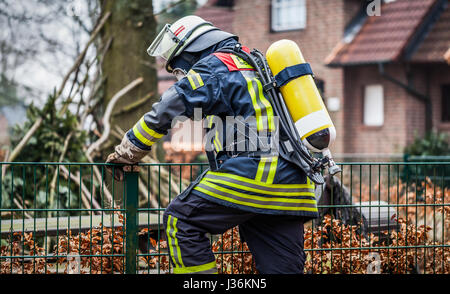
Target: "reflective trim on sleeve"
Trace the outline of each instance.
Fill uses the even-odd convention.
[[[204,86],[204,83],[201,77],[198,73],[191,69],[188,73],[187,77],[193,90],[197,90],[196,89],[201,87]]]
[[[142,118],[133,128],[133,133],[138,140],[142,143],[147,146],[151,146],[159,139],[165,135],[161,134],[160,134],[150,129],[146,124],[144,118]]]
[[[142,118],[139,123],[143,130],[150,136],[154,138],[159,139],[163,137],[165,135],[156,132],[148,127],[146,123],[144,118]]]

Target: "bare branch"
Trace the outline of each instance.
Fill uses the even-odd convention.
[[[70,76],[80,65],[84,58],[86,54],[88,49],[93,42],[104,25],[111,14],[110,12],[107,12],[102,19],[97,27],[94,31],[84,49],[77,59],[72,67],[69,71],[64,78],[62,83],[57,93],[57,97],[60,96]],[[13,150],[10,156],[9,161],[13,162],[28,142],[35,132],[39,129],[43,122],[43,117],[38,118],[30,129],[19,143]],[[59,112],[60,115],[66,111],[69,104],[66,104]]]
[[[137,86],[144,82],[144,78],[140,77],[129,84],[113,96],[113,97],[108,104],[102,121],[104,126],[104,130],[102,136],[88,148],[86,152],[89,156],[103,144],[107,139],[110,133],[111,126],[109,121],[114,107],[117,101]]]

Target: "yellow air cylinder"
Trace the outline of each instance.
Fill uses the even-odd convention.
[[[334,125],[324,104],[321,96],[311,75],[304,75],[290,81],[279,89],[303,143],[312,151],[317,152],[329,153],[328,147],[334,142],[336,135],[336,131]],[[299,64],[306,63],[300,49],[295,42],[288,40],[281,40],[272,44],[266,52],[266,59],[274,77],[285,68]]]

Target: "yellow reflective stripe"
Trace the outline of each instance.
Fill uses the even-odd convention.
[[[296,210],[313,211],[317,211],[317,207],[306,207],[290,206],[270,205],[254,203],[245,200],[245,199],[272,202],[276,201],[285,203],[310,204],[316,205],[315,200],[301,199],[272,198],[266,197],[253,196],[250,199],[247,194],[245,194],[218,186],[211,183],[205,182],[203,184],[216,190],[242,198],[244,201],[221,195],[205,189],[201,187],[197,186],[194,189],[206,194],[214,197],[220,199],[230,202],[242,205],[260,208],[279,210]]]
[[[217,152],[221,151],[223,148],[221,143],[219,139],[219,133],[218,129],[216,129],[215,138],[214,136],[213,143]],[[207,119],[208,127],[209,128],[211,129],[214,121],[215,116],[214,115],[210,115],[205,119]]]
[[[273,184],[274,179],[277,168],[278,160],[278,156],[274,156],[271,161],[269,173],[268,178],[266,182],[268,184]]]
[[[263,182],[267,184],[272,184],[275,174],[277,166],[278,161],[278,157],[276,156],[272,156],[274,157],[262,157],[259,162],[258,167],[257,173],[255,179],[255,181],[259,181]]]
[[[179,264],[183,267],[184,265],[181,256],[181,250],[178,243],[178,239],[176,238],[176,234],[178,231],[176,224],[178,219],[174,217],[173,228],[174,226],[174,234],[175,244],[174,244],[176,248]]]
[[[214,140],[214,144],[216,148],[217,153],[218,152],[222,150],[222,145],[218,138],[219,136],[217,129],[216,132]]]
[[[136,125],[133,129],[133,133],[137,138],[140,142],[147,146],[152,146],[155,142],[148,139],[143,136],[139,131]]]
[[[243,73],[244,78],[247,80],[248,90],[249,94],[250,94],[255,113],[257,124],[257,129],[258,131],[262,130],[275,131],[275,125],[272,105],[269,102],[264,95],[263,91],[263,87],[259,79],[253,76],[249,76],[247,73]],[[256,84],[257,89],[255,89],[255,85],[252,83]]]
[[[252,102],[255,112],[257,124],[257,130],[259,131],[264,129],[264,126],[263,121],[261,115],[261,109],[257,101],[256,94],[255,90],[253,86],[253,82],[252,79],[245,77],[246,81],[247,79],[248,90],[251,97]]]
[[[235,55],[231,54],[230,56],[233,60],[235,64],[238,69],[251,69],[254,68],[245,61],[241,58]]]
[[[174,268],[174,273],[178,274],[195,273],[213,270],[214,269],[215,270],[214,273],[217,273],[216,262],[217,261],[215,261],[202,265],[194,266],[178,268]]]
[[[199,83],[200,87],[205,85],[204,84],[204,83],[200,75],[201,74],[195,73],[195,77],[196,77]]]
[[[261,157],[260,161],[258,165],[257,173],[255,179],[255,181],[261,182],[262,176],[264,172],[267,160],[270,158],[268,157]]]
[[[148,127],[145,122],[144,118],[142,118],[133,128],[133,133],[138,139],[142,143],[147,146],[152,146],[157,140],[158,139],[164,136],[165,135],[156,132]]]
[[[260,196],[243,193],[223,187],[215,184],[211,182],[206,181],[201,183],[216,190],[220,191],[237,196],[241,198],[252,200],[255,200],[265,202],[273,202],[298,203],[305,203],[314,204],[316,203],[315,199],[304,199],[290,198],[282,197],[284,198],[270,197]],[[300,194],[303,195],[310,194],[312,193],[304,192]]]
[[[268,100],[265,97],[263,93],[263,88],[261,82],[260,83],[259,79],[255,79],[258,85],[259,97],[261,101],[264,105],[266,109],[267,118],[268,122],[268,131],[273,132],[271,131],[275,131],[274,117],[273,112],[272,106]]]
[[[307,184],[311,186],[313,190],[314,189],[315,191],[315,183],[311,181],[309,177],[307,177]]]
[[[194,82],[192,78],[192,76],[188,75],[187,77],[193,90],[197,89],[197,87]]]
[[[214,115],[209,115],[208,117],[207,115],[208,128],[212,128],[213,123],[214,119]]]
[[[261,182],[248,178],[236,175],[226,173],[216,172],[209,171],[207,174],[209,174],[228,178],[252,184],[261,186]],[[277,184],[263,185],[272,188],[293,188],[291,189],[298,188],[308,188],[313,189],[315,188],[314,184],[310,183],[309,178],[308,181],[309,183],[305,184]]]
[[[241,185],[223,180],[217,179],[210,179],[206,178],[202,179],[200,183],[206,184],[204,182],[208,182],[220,184],[230,187],[236,188],[245,191],[253,192],[267,195],[276,196],[293,196],[291,197],[300,196],[306,196],[315,197],[315,193],[311,192],[293,192],[279,191],[281,192],[259,189],[255,188]]]
[[[167,225],[168,223],[168,226],[166,232],[168,240],[171,255],[174,265],[177,266],[183,267],[184,265],[181,257],[181,253],[180,248],[178,244],[178,239],[176,238],[176,234],[178,230],[176,226],[177,220],[177,218],[170,215],[169,214]]]
[[[163,134],[158,133],[153,130],[149,128],[145,122],[144,118],[142,118],[139,123],[145,132],[149,135],[157,139],[161,138],[165,135]]]
[[[199,74],[193,70],[190,70],[187,76],[191,86],[193,90],[197,90],[196,89],[201,87],[204,86],[204,83],[200,75],[201,74]]]
[[[174,249],[173,242],[174,242],[171,236],[172,234],[171,219],[171,215],[169,215],[168,218],[166,232],[170,254],[172,258],[174,265],[177,265],[176,259],[174,257],[174,252],[173,247]]]

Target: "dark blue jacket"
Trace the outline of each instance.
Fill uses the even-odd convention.
[[[224,205],[258,213],[298,215],[307,218],[316,218],[318,214],[314,191],[314,185],[300,169],[274,153],[246,154],[237,156],[237,146],[242,143],[248,151],[260,151],[264,144],[259,141],[253,142],[246,135],[244,142],[240,142],[236,125],[218,124],[217,117],[224,123],[227,117],[248,119],[247,129],[257,130],[259,136],[273,138],[266,141],[273,144],[277,128],[277,121],[271,105],[264,92],[255,70],[244,61],[235,55],[227,53],[213,53],[203,58],[193,66],[186,77],[176,83],[163,94],[159,102],[154,104],[152,108],[127,134],[128,139],[139,148],[149,150],[154,142],[165,135],[172,126],[174,119],[178,117],[194,118],[195,109],[201,110],[202,118],[206,118],[206,125],[211,131],[207,133],[212,135],[206,141],[213,148],[219,162],[217,170],[210,170],[195,185],[191,193]]]

